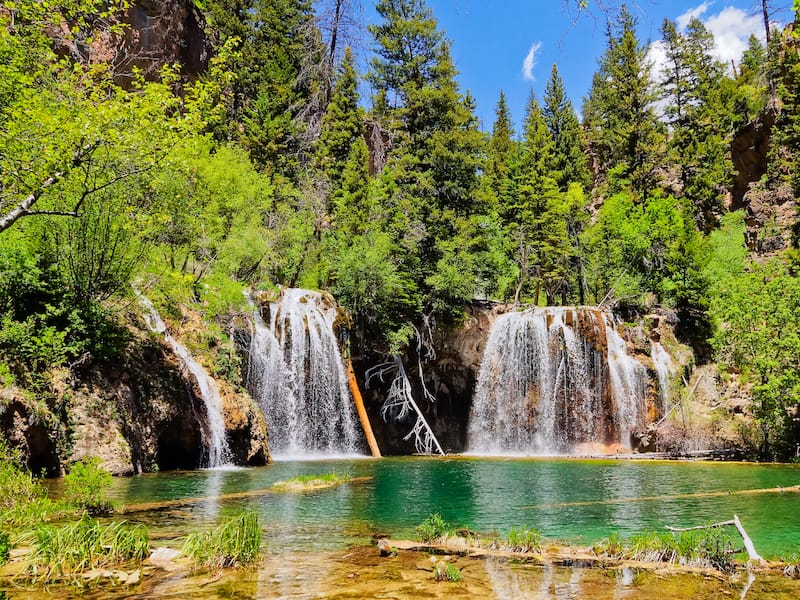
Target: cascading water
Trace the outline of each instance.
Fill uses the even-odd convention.
[[[270,304],[269,325],[264,322],[260,310],[256,310],[249,355],[248,388],[263,410],[269,427],[270,445],[273,455],[279,457],[321,455],[342,455],[359,453],[362,438],[357,421],[338,344],[333,331],[337,308],[320,293],[301,289],[284,289],[280,301]]]
[[[664,410],[670,409],[670,382],[674,368],[671,358],[660,342],[651,340],[651,356],[658,379],[660,395]]]
[[[612,316],[599,310],[587,308],[549,307],[509,313],[499,316],[492,327],[481,364],[469,423],[467,447],[469,452],[495,454],[546,454],[575,452],[577,445],[592,443],[628,443],[631,433],[640,422],[645,411],[646,369],[627,354],[624,340],[617,331]]]
[[[203,467],[216,468],[230,464],[231,455],[226,436],[225,424],[222,412],[222,403],[217,385],[201,365],[194,360],[189,350],[174,338],[168,331],[166,326],[154,306],[145,296],[139,294],[139,300],[141,304],[147,311],[144,315],[145,322],[152,331],[163,336],[186,368],[196,381],[205,410],[205,420],[199,419],[204,451]]]

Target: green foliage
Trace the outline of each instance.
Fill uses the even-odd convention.
[[[114,522],[103,525],[88,516],[84,516],[76,522],[61,526],[43,525],[37,528],[33,542],[34,549],[30,559],[30,575],[33,580],[51,581],[59,579],[76,580],[85,572],[93,569],[113,567],[131,562],[138,564],[148,556],[150,551],[146,527],[140,525],[132,526],[122,522]]]
[[[712,339],[718,360],[736,370],[753,385],[752,391],[754,402],[751,409],[760,427],[763,437],[761,452],[764,457],[789,456],[800,439],[800,432],[791,416],[800,404],[800,316],[797,309],[800,304],[800,280],[780,258],[761,264],[751,264],[743,274],[725,279],[711,304],[711,315],[716,325],[716,331]]]
[[[11,533],[17,533],[39,523],[56,508],[53,503],[48,497],[46,488],[30,473],[21,465],[17,454],[9,449],[4,441],[0,437],[0,532]]]
[[[511,528],[507,537],[506,544],[512,552],[536,552],[540,551],[542,542],[542,536],[540,532],[534,529],[523,526],[518,529],[514,527]]]
[[[73,464],[64,479],[64,500],[70,505],[93,515],[101,515],[113,513],[115,507],[113,502],[108,499],[106,494],[112,483],[112,476],[100,467],[101,458],[92,457]]]
[[[256,561],[260,553],[262,533],[257,514],[253,512],[246,512],[229,520],[210,532],[189,535],[184,545],[183,552],[192,559],[196,566],[215,569],[244,566]]]
[[[435,543],[450,533],[452,529],[451,525],[444,521],[439,513],[432,513],[419,525],[415,528],[415,532],[419,540],[426,543]]]
[[[461,571],[451,563],[443,561],[439,561],[434,568],[434,579],[439,582],[445,581],[448,582],[460,582],[463,578]]]
[[[733,559],[734,547],[733,540],[722,527],[709,527],[701,529],[671,533],[647,532],[635,535],[627,540],[621,540],[618,535],[613,535],[595,545],[594,552],[599,555],[620,559],[654,562],[666,562],[674,564],[712,568],[723,571],[731,571],[734,565]]]
[[[647,196],[654,188],[655,180],[654,170],[658,163],[662,131],[654,110],[655,95],[646,58],[647,50],[636,37],[636,20],[624,4],[615,21],[608,29],[607,50],[599,61],[599,68],[593,79],[592,87],[584,105],[584,124],[601,172],[607,174],[612,186],[620,184],[641,197]]]

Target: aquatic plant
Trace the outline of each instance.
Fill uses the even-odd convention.
[[[256,561],[260,553],[262,533],[257,513],[250,511],[230,519],[212,531],[189,535],[183,547],[183,553],[193,560],[196,566],[215,569],[247,565]]]
[[[30,558],[29,572],[33,580],[73,579],[90,570],[123,564],[131,561],[140,562],[149,555],[149,545],[147,529],[140,525],[130,525],[125,522],[114,522],[104,525],[85,514],[80,520],[63,526],[43,525],[36,529],[33,536],[33,551]]]
[[[722,528],[712,527],[709,528],[676,532],[645,532],[631,536],[628,540],[623,541],[617,536],[610,536],[593,547],[596,554],[616,558],[652,562],[659,562],[712,568],[723,571],[730,570],[734,563],[732,556],[737,553],[732,539]]]
[[[439,561],[434,568],[434,578],[436,581],[459,582],[463,578],[460,570],[449,562]]]
[[[539,531],[523,525],[520,529],[512,527],[509,532],[506,542],[507,549],[513,552],[537,552],[541,549],[542,535]]]
[[[114,512],[116,507],[115,503],[108,499],[106,494],[112,483],[112,478],[110,474],[99,466],[101,461],[100,457],[91,457],[72,464],[69,472],[64,478],[64,500],[68,505],[85,511],[92,515],[106,515]]]
[[[451,525],[444,521],[439,513],[432,513],[419,525],[415,528],[415,532],[419,540],[426,543],[432,543],[437,541],[449,533],[452,529]]]
[[[272,484],[272,488],[283,491],[298,491],[330,487],[351,481],[354,478],[350,475],[346,475],[335,473],[329,473],[327,474],[312,474],[302,475],[286,480],[278,481]]]

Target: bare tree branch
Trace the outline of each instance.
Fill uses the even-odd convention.
[[[67,167],[55,173],[46,179],[22,201],[0,219],[0,232],[4,231],[13,225],[16,221],[25,216],[34,214],[31,209],[46,191],[66,176],[72,169],[80,167],[91,155],[98,146],[99,142],[83,145],[76,152]]]

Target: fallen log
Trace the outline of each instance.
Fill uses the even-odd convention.
[[[346,371],[349,387],[367,440],[372,456],[378,458],[382,456],[376,439],[372,430],[362,397],[360,392],[352,365],[352,361],[348,360],[346,366]]]

